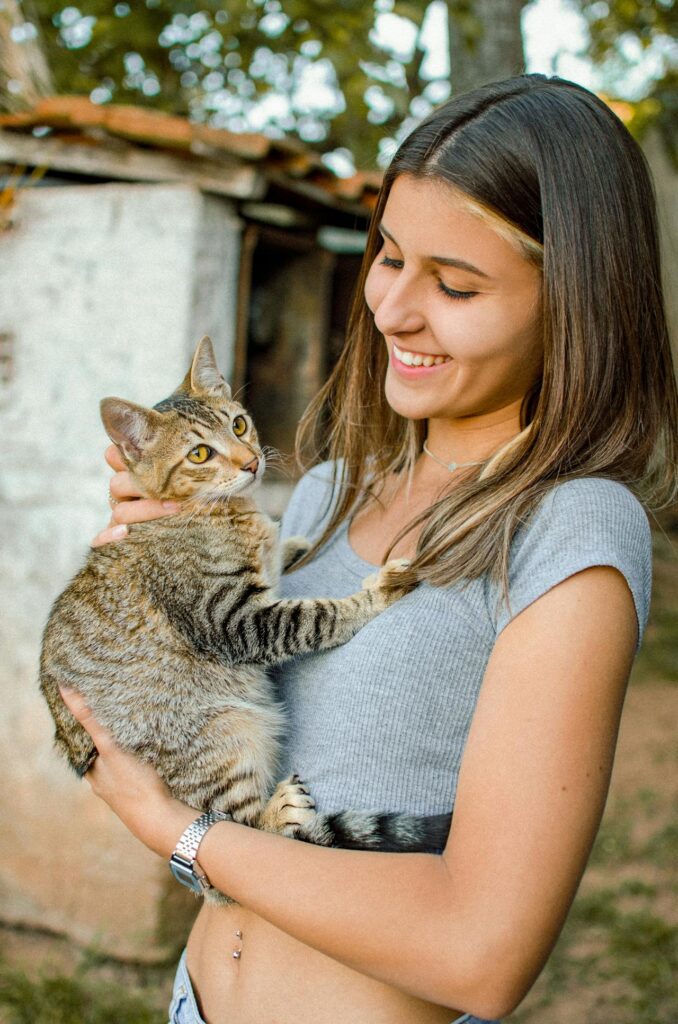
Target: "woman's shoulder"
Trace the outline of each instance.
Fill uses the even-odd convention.
[[[605,565],[614,567],[623,575],[633,596],[638,621],[639,645],[648,619],[652,580],[652,542],[648,516],[642,504],[626,485],[610,478],[586,477],[559,482],[548,490],[530,518],[517,530],[511,549],[509,568],[509,605],[502,605],[496,621],[497,633],[521,611],[549,589],[570,576],[592,566]]]
[[[533,533],[533,541],[539,534],[545,535],[547,531],[562,531],[564,535],[575,538],[579,549],[612,539],[632,541],[644,546],[650,543],[650,528],[647,514],[642,504],[627,485],[613,479],[598,477],[583,477],[557,483],[547,491],[527,526],[527,532]]]

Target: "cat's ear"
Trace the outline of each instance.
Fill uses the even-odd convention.
[[[162,414],[153,410],[147,409],[125,400],[113,397],[103,398],[100,404],[100,410],[102,421],[108,435],[126,460],[135,463],[139,461],[145,449],[153,439],[162,422]]]
[[[190,371],[186,381],[194,392],[231,398],[231,390],[218,368],[212,343],[209,337],[204,336],[198,344],[193,359]]]

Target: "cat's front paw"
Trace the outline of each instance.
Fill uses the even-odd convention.
[[[409,560],[404,558],[397,558],[390,560],[375,573],[371,574],[363,580],[362,589],[375,591],[383,600],[386,607],[416,588],[417,582],[407,578],[406,574],[411,564]]]
[[[309,551],[312,545],[310,540],[302,536],[294,536],[285,540],[281,546],[281,566],[283,571],[290,568]]]
[[[297,775],[292,775],[278,785],[271,798],[264,809],[258,826],[264,830],[294,836],[301,826],[308,824],[315,816],[315,803],[308,788]]]

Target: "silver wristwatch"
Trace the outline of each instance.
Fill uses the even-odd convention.
[[[205,875],[198,872],[196,858],[199,845],[204,836],[211,826],[219,821],[228,820],[233,820],[231,815],[225,812],[211,811],[202,814],[187,828],[181,836],[174,851],[169,860],[169,867],[176,880],[198,894],[202,894],[213,888]]]

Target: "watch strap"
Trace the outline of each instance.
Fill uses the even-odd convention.
[[[203,894],[213,888],[203,871],[198,869],[198,863],[196,859],[197,851],[202,839],[211,826],[220,821],[233,820],[231,815],[225,812],[215,811],[209,811],[201,815],[193,821],[180,837],[169,861],[170,870],[176,880],[196,893]]]
[[[179,856],[191,862],[195,861],[200,843],[211,826],[219,821],[232,820],[231,815],[225,812],[211,810],[202,814],[192,822],[180,837],[174,851],[174,855]]]

